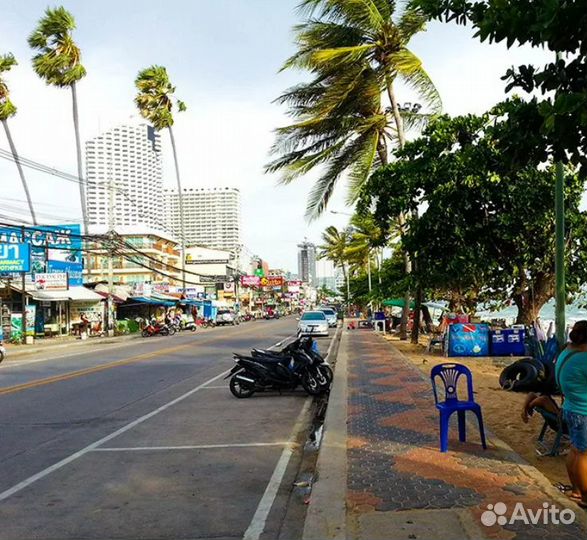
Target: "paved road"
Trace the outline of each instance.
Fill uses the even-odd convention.
[[[297,431],[308,416],[309,400],[302,391],[281,395],[259,395],[247,400],[237,400],[230,394],[222,375],[233,366],[231,351],[246,351],[253,346],[268,346],[294,332],[295,320],[291,318],[275,321],[258,321],[244,325],[169,338],[152,338],[40,362],[35,358],[1,365],[0,377],[0,539],[108,539],[259,538],[279,538],[300,453],[295,444]],[[320,347],[325,350],[329,341],[321,340]],[[290,523],[284,530],[296,535]]]

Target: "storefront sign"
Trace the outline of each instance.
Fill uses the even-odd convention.
[[[71,322],[77,323],[81,321],[82,314],[84,314],[88,320],[96,322],[97,321],[102,320],[103,316],[104,307],[103,303],[99,301],[100,302],[73,302],[70,307],[70,312]]]
[[[30,271],[30,245],[27,243],[2,243],[0,246],[0,272],[26,272]]]
[[[223,284],[223,288],[224,292],[229,293],[234,293],[235,291],[235,284],[232,282],[224,282]]]
[[[34,279],[35,289],[43,291],[62,291],[68,289],[68,274],[63,272],[57,272],[53,273],[39,273],[35,274]]]
[[[253,276],[248,275],[244,276],[241,276],[241,285],[244,287],[258,287],[260,283],[261,279],[261,278],[257,276]]]
[[[32,304],[27,306],[26,307],[25,315],[26,323],[25,321],[26,335],[29,336],[34,336],[35,332],[36,310],[36,305]]]
[[[63,225],[28,227],[0,227],[0,243],[16,244],[25,243],[29,245],[33,267],[26,271],[57,273],[68,273],[70,286],[83,286],[82,268],[82,249],[81,228],[79,224],[67,224]]]
[[[157,293],[168,293],[170,290],[170,286],[168,282],[154,282],[152,285],[153,291]]]
[[[281,276],[271,276],[267,277],[260,278],[260,286],[265,287],[279,288],[283,286],[285,282],[284,278]]]

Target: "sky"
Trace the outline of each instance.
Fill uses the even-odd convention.
[[[269,161],[274,129],[288,123],[285,109],[271,102],[287,88],[304,80],[306,74],[296,71],[278,72],[285,59],[294,52],[292,27],[302,21],[295,8],[299,0],[111,0],[68,0],[60,3],[75,15],[77,26],[74,37],[81,48],[88,75],[78,86],[82,141],[136,116],[133,81],[138,71],[151,64],[165,65],[177,89],[176,95],[188,104],[188,111],[176,117],[175,132],[183,184],[187,187],[234,186],[242,190],[243,240],[247,247],[275,268],[297,271],[297,244],[306,238],[319,244],[321,232],[329,225],[344,226],[348,220],[345,181],[341,180],[327,212],[311,224],[304,219],[307,196],[316,177],[313,173],[287,186],[278,184],[279,176],[263,174],[264,165]],[[26,39],[47,6],[46,0],[4,0],[0,29],[0,53],[12,52],[20,63],[7,77],[18,113],[9,123],[20,155],[73,174],[76,170],[74,135],[71,116],[71,96],[68,90],[48,87],[33,73]],[[481,113],[504,98],[504,83],[499,79],[510,66],[525,63],[545,64],[553,54],[539,49],[520,48],[507,50],[505,45],[479,44],[468,28],[432,22],[425,33],[416,36],[409,46],[421,59],[442,96],[445,112],[452,114]],[[26,170],[36,209],[47,224],[80,220],[78,186],[53,176]],[[14,163],[0,160],[0,217],[10,214],[26,215],[26,202]],[[174,186],[175,178],[169,140],[163,133],[164,183]],[[399,101],[414,101],[414,96],[399,85],[397,92]],[[4,133],[0,131],[0,148],[9,149]]]

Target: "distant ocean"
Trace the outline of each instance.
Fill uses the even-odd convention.
[[[486,319],[504,319],[509,323],[514,322],[517,316],[518,311],[516,306],[512,306],[499,311],[485,310],[481,310],[477,312],[477,316]],[[579,320],[587,320],[587,309],[574,304],[566,305],[566,316],[567,324],[571,324]],[[548,323],[555,320],[555,302],[552,300],[544,305],[540,312],[540,318],[543,324]]]

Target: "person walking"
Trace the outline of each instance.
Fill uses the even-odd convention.
[[[555,371],[556,380],[564,398],[562,409],[563,419],[568,427],[571,444],[566,463],[567,470],[572,487],[569,497],[582,507],[587,509],[587,320],[582,320],[575,324],[569,335],[570,342],[557,359]]]

